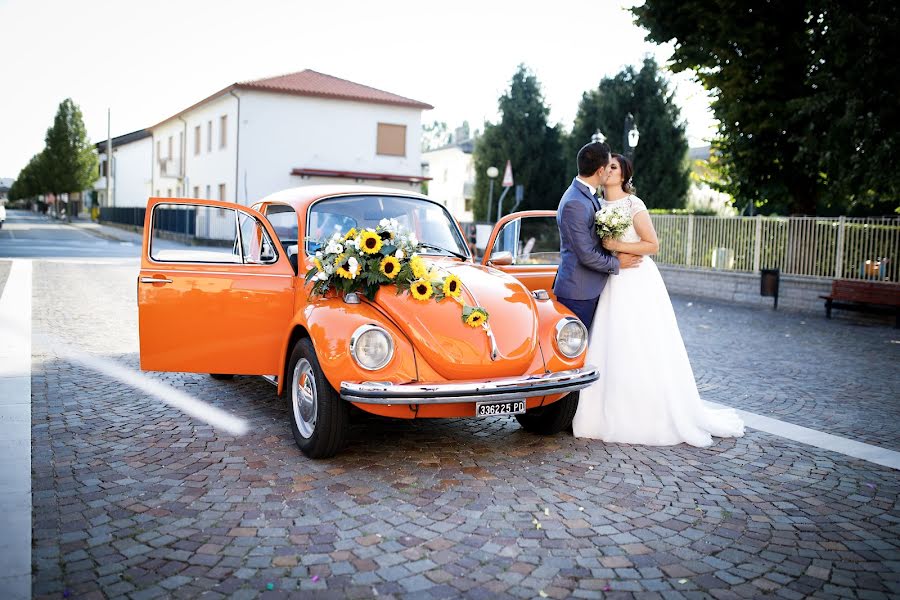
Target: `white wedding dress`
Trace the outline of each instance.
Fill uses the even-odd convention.
[[[580,392],[580,402],[572,424],[575,437],[599,439],[605,442],[662,446],[683,443],[703,447],[712,445],[712,437],[738,437],[744,434],[744,423],[733,409],[717,410],[706,406],[700,397],[667,290],[655,263],[646,255],[638,268],[620,269],[619,274],[610,276],[600,298],[591,330],[586,363],[600,367],[600,380]],[[631,211],[632,216],[647,208],[635,195],[602,205]],[[632,225],[621,238],[624,242],[637,242],[641,239]]]

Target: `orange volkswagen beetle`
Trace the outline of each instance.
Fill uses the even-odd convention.
[[[545,435],[568,428],[578,403],[577,392],[599,378],[598,369],[585,363],[586,327],[567,309],[553,300],[550,290],[560,247],[553,211],[535,211],[506,216],[491,233],[482,264],[476,264],[459,226],[444,207],[425,196],[393,189],[355,186],[308,186],[277,192],[251,207],[208,200],[151,198],[147,206],[138,293],[141,369],[209,373],[220,379],[237,374],[265,376],[290,403],[290,425],[299,449],[311,459],[334,456],[347,438],[350,404],[370,413],[397,418],[480,417],[512,414],[526,430]],[[398,285],[373,285],[366,294],[317,287],[326,240],[345,241],[357,232],[383,231],[385,222],[401,228],[430,273],[455,281],[452,298],[429,299],[411,288],[398,293]],[[483,323],[464,314],[482,310]],[[391,255],[409,260],[400,249]],[[367,276],[348,266],[351,275]]]

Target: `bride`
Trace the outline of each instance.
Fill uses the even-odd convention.
[[[579,405],[573,421],[574,436],[598,439],[608,442],[660,446],[683,443],[703,447],[712,445],[712,437],[738,437],[744,434],[744,424],[733,409],[719,410],[708,408],[700,398],[689,361],[666,288],[655,264],[648,256],[658,251],[657,236],[644,203],[634,195],[631,180],[633,169],[631,162],[622,155],[612,154],[606,178],[603,205],[630,212],[633,223],[620,239],[605,238],[602,245],[609,250],[644,255],[645,259],[638,268],[624,269],[610,278],[600,298],[591,330],[586,362],[600,367],[601,378],[591,386],[581,391]]]

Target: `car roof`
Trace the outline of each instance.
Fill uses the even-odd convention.
[[[373,195],[388,195],[419,198],[434,201],[419,192],[403,190],[398,188],[357,185],[332,185],[318,185],[300,186],[279,191],[269,195],[260,200],[260,203],[281,203],[290,205],[299,213],[304,211],[309,204],[317,200],[327,197],[364,194]]]

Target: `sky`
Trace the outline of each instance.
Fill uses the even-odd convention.
[[[13,177],[44,145],[44,137],[60,102],[70,96],[80,107],[92,143],[107,137],[107,110],[111,109],[113,137],[149,127],[232,83],[311,69],[425,102],[436,108],[423,114],[423,122],[445,121],[451,129],[468,119],[471,129],[483,129],[483,121],[497,119],[497,101],[521,62],[537,75],[554,122],[570,130],[583,92],[596,87],[601,79],[653,55],[664,66],[671,54],[671,44],[659,46],[644,41],[645,32],[633,24],[629,0],[480,1],[456,0],[452,2],[331,0],[325,1],[245,0],[0,0],[0,78],[0,177]],[[692,146],[701,145],[715,133],[709,95],[685,73],[670,77]]]

